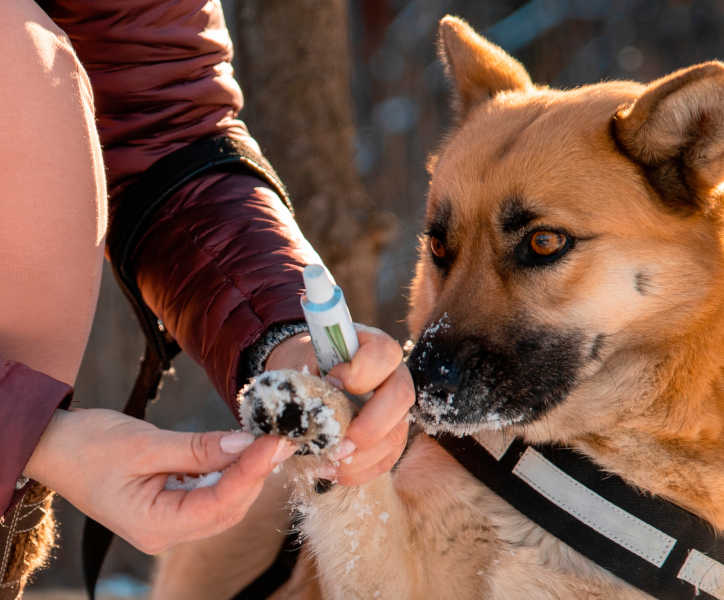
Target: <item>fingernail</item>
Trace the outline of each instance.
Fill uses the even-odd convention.
[[[341,390],[344,390],[344,386],[343,382],[339,379],[335,377],[330,375],[326,375],[324,378],[326,381],[335,387]]]
[[[354,323],[355,330],[379,335],[386,335],[385,332],[378,328],[363,324],[358,323]]]
[[[320,479],[326,479],[330,481],[335,481],[337,476],[336,468],[329,464],[325,464],[318,467],[313,473],[315,478]]]
[[[337,461],[341,460],[351,455],[356,449],[356,445],[349,438],[345,438],[334,448],[328,453],[328,457],[332,460]]]
[[[222,451],[229,454],[237,454],[243,451],[254,442],[255,438],[253,435],[247,432],[237,431],[221,437],[219,444]]]
[[[285,438],[281,438],[279,442],[275,453],[272,458],[272,464],[276,465],[282,462],[293,455],[298,449],[298,446]]]

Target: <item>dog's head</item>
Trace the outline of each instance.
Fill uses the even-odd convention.
[[[591,430],[614,413],[621,415],[635,403],[649,402],[658,383],[657,368],[675,343],[721,306],[722,246],[719,187],[724,173],[724,64],[712,62],[682,70],[645,86],[631,81],[603,83],[565,91],[536,86],[520,64],[457,18],[445,17],[440,24],[440,50],[456,92],[459,122],[430,163],[431,181],[408,322],[417,341],[408,362],[418,391],[417,415],[429,429],[469,433],[483,428],[544,425],[569,432]]]

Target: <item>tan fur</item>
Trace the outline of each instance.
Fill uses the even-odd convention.
[[[528,424],[507,426],[503,434],[521,436],[530,442],[561,442],[580,450],[605,469],[647,492],[665,497],[708,520],[714,530],[724,533],[724,236],[718,187],[723,179],[724,66],[718,62],[695,66],[644,86],[634,82],[609,82],[562,91],[534,86],[518,63],[477,35],[462,20],[446,17],[441,24],[442,50],[462,104],[461,122],[433,160],[427,215],[432,220],[444,205],[449,211],[448,246],[456,257],[446,277],[432,261],[426,236],[421,238],[419,260],[412,288],[409,326],[416,338],[445,314],[456,335],[480,336],[505,349],[511,322],[531,323],[547,332],[577,330],[586,354],[564,399]],[[395,471],[359,488],[336,487],[320,496],[301,478],[296,478],[296,496],[306,515],[303,530],[318,571],[295,579],[319,582],[319,591],[297,594],[287,587],[277,598],[503,599],[633,599],[649,597],[612,576],[536,526],[471,477],[431,438],[418,434]],[[500,209],[511,197],[520,198],[538,215],[534,223],[575,233],[577,246],[556,266],[532,271],[511,266],[511,237],[500,230]]]
[[[527,72],[523,66],[497,46],[475,34],[464,21],[453,17],[447,17],[441,22],[439,39],[440,51],[449,74],[457,81],[458,109],[464,116],[474,106],[502,91],[518,89],[528,89],[533,85]],[[478,43],[484,48],[484,52],[472,53],[464,51],[472,43]]]
[[[533,441],[559,441],[577,445],[604,467],[625,476],[637,486],[665,496],[707,518],[719,530],[724,530],[724,335],[724,257],[718,184],[723,180],[722,147],[724,137],[724,64],[712,62],[682,70],[645,87],[632,82],[611,82],[565,92],[543,89],[504,92],[477,107],[443,148],[432,176],[428,214],[443,195],[453,204],[454,237],[461,242],[461,264],[443,284],[423,247],[412,291],[410,326],[414,333],[445,310],[457,324],[493,323],[508,315],[525,314],[554,327],[575,326],[609,335],[600,361],[560,406],[533,424],[515,431]],[[492,221],[497,205],[511,193],[521,194],[545,214],[545,221],[594,238],[578,247],[575,258],[536,280],[533,290],[527,278],[496,271],[493,260],[500,251],[500,233]],[[675,156],[690,173],[688,195],[677,201],[690,204],[676,207],[663,202],[641,166],[653,169]],[[638,269],[650,274],[651,288],[646,295],[637,294],[630,281]],[[501,159],[500,150],[513,134],[516,140]],[[468,52],[488,52],[472,43]],[[635,160],[621,152],[621,145]]]

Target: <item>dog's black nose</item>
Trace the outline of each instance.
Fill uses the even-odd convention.
[[[455,363],[454,361],[446,360],[436,357],[432,360],[418,356],[416,362],[414,351],[408,362],[415,386],[419,390],[424,389],[428,392],[443,396],[457,392],[460,384],[462,371]]]
[[[439,339],[433,340],[423,339],[413,349],[408,359],[408,364],[416,390],[444,398],[456,393],[462,384],[465,372],[466,354],[446,340]]]

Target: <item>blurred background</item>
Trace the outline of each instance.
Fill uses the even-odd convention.
[[[291,191],[300,223],[346,292],[354,320],[378,325],[404,342],[407,287],[413,274],[417,236],[421,230],[427,182],[425,162],[451,124],[446,79],[436,55],[436,22],[447,13],[456,14],[521,61],[538,84],[566,88],[607,79],[652,80],[677,68],[724,56],[724,0],[499,0],[223,0],[224,10],[236,49],[235,69],[246,98],[243,118]],[[121,408],[132,386],[144,342],[132,314],[108,270],[104,277],[99,308],[75,395],[81,405]],[[167,378],[159,400],[149,410],[149,419],[160,426],[185,431],[233,427],[235,422],[198,367],[183,355],[176,360],[176,376]],[[70,591],[82,587],[79,538],[83,520],[75,509],[60,499],[55,502],[62,535],[55,559],[28,590],[26,598],[64,599],[83,597]],[[116,538],[102,574],[100,598],[145,597],[153,561]]]

